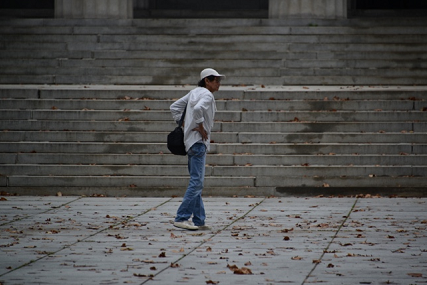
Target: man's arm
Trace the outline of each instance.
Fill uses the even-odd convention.
[[[188,101],[188,93],[187,95],[179,99],[172,104],[171,103],[170,110],[175,121],[178,122],[181,118]]]

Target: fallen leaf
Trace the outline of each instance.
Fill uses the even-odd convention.
[[[239,268],[235,265],[227,265],[228,268],[232,271],[236,270]]]
[[[420,273],[408,273],[406,274],[412,277],[422,277],[424,276]]]
[[[279,232],[283,233],[287,233],[294,230],[293,228],[289,229],[283,229]]]
[[[295,257],[290,258],[293,260],[302,260],[303,258],[299,256],[295,256]]]
[[[122,251],[133,251],[133,248],[127,247],[119,249]]]
[[[245,275],[249,275],[253,274],[251,270],[250,269],[246,267],[242,267],[242,268],[235,270],[234,269],[234,274]]]

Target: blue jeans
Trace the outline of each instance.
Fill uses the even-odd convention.
[[[182,202],[177,211],[175,222],[182,222],[188,220],[193,215],[192,222],[197,226],[203,226],[205,223],[205,211],[202,199],[202,192],[204,184],[206,154],[206,146],[202,143],[195,143],[189,150],[187,154],[188,156],[188,168],[190,176],[190,181]]]

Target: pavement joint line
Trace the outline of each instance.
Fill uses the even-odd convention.
[[[260,202],[255,203],[253,207],[244,214],[238,218],[234,220],[229,224],[218,230],[212,234],[207,238],[203,240],[189,252],[183,255],[175,261],[170,264],[175,264],[177,263],[186,257],[190,255],[196,250],[206,243],[221,232],[225,230],[232,225],[245,217],[256,208],[264,202],[267,198],[268,197],[264,197]],[[168,266],[164,268],[155,274],[151,277],[150,277],[140,284],[141,285],[145,284],[150,281],[153,281],[153,279],[171,267],[169,264]]]
[[[170,198],[156,206],[152,207],[137,215],[131,217],[127,217],[116,223],[102,229],[94,233],[89,235],[82,239],[78,239],[78,240],[70,244],[66,245],[59,249],[53,252],[50,252],[43,256],[34,260],[32,260],[21,265],[13,269],[2,274],[0,274],[0,278],[8,274],[25,267],[29,265],[37,262],[48,257],[56,254],[60,252],[65,249],[69,248],[72,246],[85,241],[86,240],[115,226],[122,224],[123,222],[127,222],[144,215],[161,206],[171,201],[174,198]],[[68,204],[70,203],[78,200],[83,198],[85,197],[79,197],[79,198],[72,201],[51,209],[45,212],[43,213],[45,213],[53,209],[55,209]]]
[[[321,261],[331,245],[334,240],[337,236],[341,229],[349,218],[351,214],[359,200],[359,198],[356,198],[356,199],[345,218],[341,224],[338,228],[334,235],[326,247],[323,251],[319,259],[317,260]],[[302,285],[306,284],[307,279],[311,277],[310,276],[315,270],[320,263],[321,262],[315,262],[314,266],[313,267],[307,275],[303,282],[300,284]]]
[[[0,227],[6,225],[19,221],[32,217],[33,217],[36,215],[44,214],[56,209],[67,206],[67,205],[79,200],[83,198],[84,197],[78,197],[78,198],[65,203],[58,206],[53,206],[49,209],[38,213],[34,215],[26,215],[23,217],[18,218],[4,223],[2,224],[0,224]]]

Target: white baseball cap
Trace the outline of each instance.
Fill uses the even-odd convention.
[[[200,78],[201,80],[209,76],[213,76],[211,75],[218,77],[225,77],[225,75],[222,75],[220,74],[215,70],[211,68],[207,68],[203,70],[202,71],[200,74]]]

